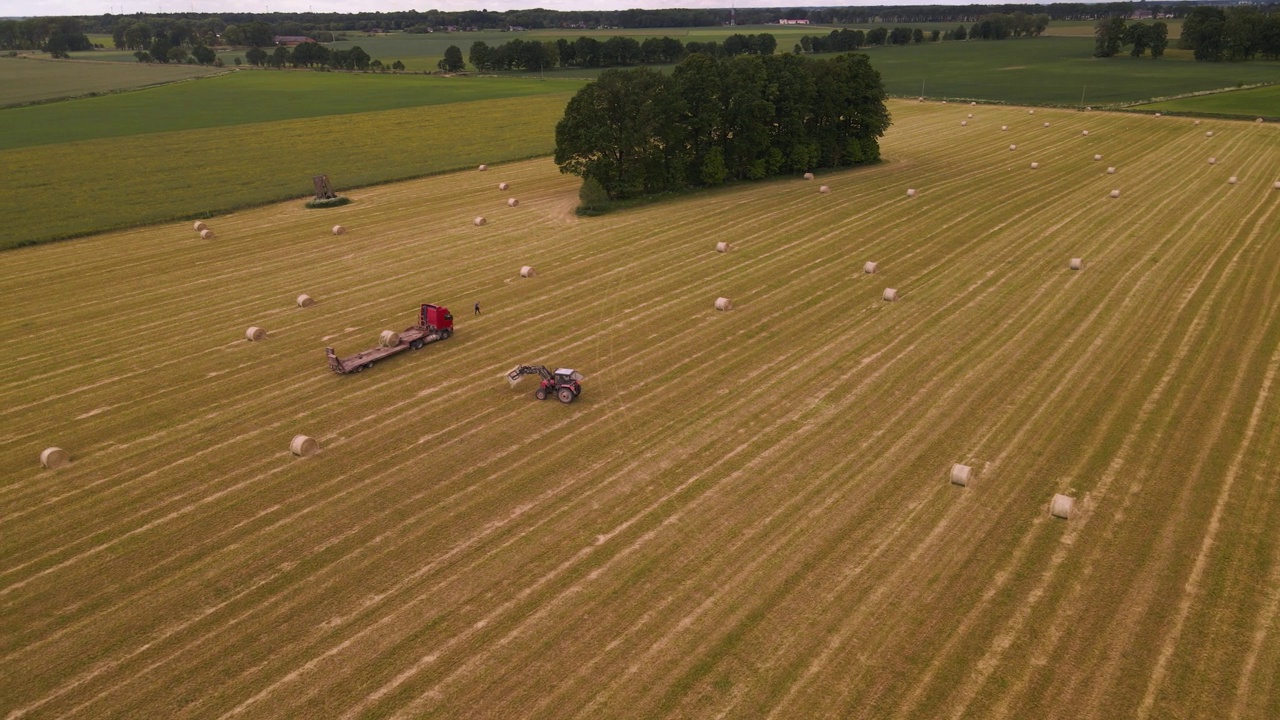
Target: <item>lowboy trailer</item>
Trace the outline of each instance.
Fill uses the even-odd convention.
[[[430,343],[446,339],[453,334],[453,317],[446,307],[430,304],[421,305],[418,323],[400,333],[398,343],[390,346],[379,346],[345,358],[338,358],[333,348],[327,347],[325,351],[329,366],[335,373],[342,374],[358,372],[371,367],[376,362],[409,349],[417,350]]]

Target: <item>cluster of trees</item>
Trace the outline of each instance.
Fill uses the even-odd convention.
[[[1101,21],[1096,25],[1095,32],[1096,41],[1094,56],[1099,57],[1111,57],[1117,55],[1124,46],[1131,46],[1130,55],[1138,59],[1149,50],[1153,59],[1161,58],[1168,45],[1168,28],[1165,22],[1157,22],[1150,24],[1143,22],[1128,23],[1122,18],[1117,17]]]
[[[937,30],[925,31],[919,28],[896,27],[891,30],[882,26],[868,31],[847,29],[833,30],[825,36],[803,36],[796,48],[796,53],[820,53],[843,52],[865,47],[888,45],[900,45],[947,40],[1002,40],[1011,37],[1039,37],[1047,27],[1050,21],[1049,15],[1042,13],[1032,15],[1020,12],[1009,14],[986,14],[970,28],[960,25],[954,31],[941,32]]]
[[[325,68],[345,70],[402,70],[406,67],[398,60],[386,67],[380,60],[374,59],[358,45],[347,49],[335,49],[313,42],[305,42],[294,47],[292,51],[285,47],[278,46],[270,53],[258,47],[250,48],[245,54],[246,61],[255,66],[282,69],[286,67],[301,68]]]
[[[653,64],[670,64],[678,62],[690,54],[700,53],[718,57],[728,57],[746,54],[757,55],[772,55],[778,43],[770,33],[752,34],[732,34],[722,42],[691,42],[687,44],[669,37],[650,38],[640,41],[628,36],[615,36],[602,41],[584,35],[573,42],[563,38],[553,42],[528,41],[517,39],[492,47],[480,40],[473,43],[469,52],[470,63],[481,71],[521,69],[526,70],[549,69],[559,67],[603,68]],[[463,68],[460,64],[451,62],[448,54],[439,67],[452,72]]]
[[[596,197],[616,199],[807,171],[824,167],[850,166],[879,160],[878,141],[890,124],[881,78],[862,54],[847,54],[819,61],[791,54],[721,58],[699,53],[691,55],[667,75],[648,69],[608,70],[572,97],[556,130],[555,160],[562,172],[583,177],[583,202],[590,205]]]
[[[1266,16],[1251,6],[1225,7],[1201,6],[1193,9],[1184,20],[1180,46],[1191,51],[1197,61],[1244,61],[1259,56],[1271,59],[1280,59],[1280,12],[1274,11]]]
[[[49,53],[55,57],[67,57],[69,52],[89,50],[93,47],[84,31],[80,20],[76,18],[63,17],[61,18],[30,18],[22,20],[0,20],[0,50],[8,51],[27,50],[41,50]]]

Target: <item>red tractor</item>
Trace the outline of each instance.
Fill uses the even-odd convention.
[[[562,403],[569,404],[581,393],[581,382],[586,378],[573,369],[560,368],[553,372],[544,366],[530,366],[522,365],[515,368],[506,375],[509,383],[513,388],[524,375],[538,375],[541,379],[538,387],[535,392],[535,397],[540,400],[545,400],[548,396],[555,395]]]

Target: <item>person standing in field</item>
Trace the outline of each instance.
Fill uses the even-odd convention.
[[[477,302],[474,305],[474,315],[480,315],[481,313],[481,309],[480,304],[481,303]]]

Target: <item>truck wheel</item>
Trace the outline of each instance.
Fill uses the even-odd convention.
[[[575,396],[571,388],[566,387],[560,389],[558,392],[558,398],[561,402],[566,404],[570,403],[574,400]]]
[[[541,400],[539,401],[547,399],[547,394],[545,390],[540,387],[535,393],[536,399]]]
[[[364,366],[365,369],[371,369],[373,366],[373,362],[370,362],[365,365]]]
[[[410,347],[414,350],[420,350],[423,346],[423,342],[420,340],[412,343]]]

